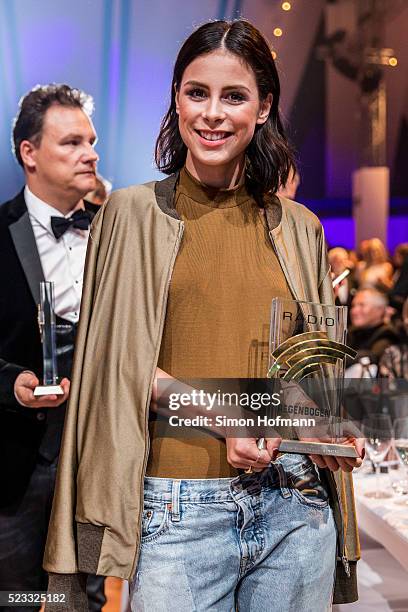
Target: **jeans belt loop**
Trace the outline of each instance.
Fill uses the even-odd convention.
[[[288,482],[286,473],[282,465],[278,462],[274,464],[274,465],[277,470],[279,478],[279,483],[281,491],[283,498],[288,498],[292,496],[291,490],[287,487]]]
[[[171,520],[174,522],[180,522],[180,490],[181,480],[173,480],[172,487],[172,491],[171,514]]]

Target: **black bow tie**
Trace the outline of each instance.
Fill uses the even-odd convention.
[[[91,216],[87,211],[83,210],[78,210],[73,213],[71,217],[68,218],[51,216],[51,227],[55,237],[57,240],[66,232],[68,228],[72,227],[83,230],[88,229],[91,221]]]

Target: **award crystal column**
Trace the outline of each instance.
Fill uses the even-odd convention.
[[[47,395],[62,395],[64,392],[62,388],[58,383],[57,358],[55,324],[54,301],[54,283],[45,281],[40,283],[40,303],[38,307],[38,321],[40,330],[43,356],[43,385],[37,387],[34,391],[34,396]]]

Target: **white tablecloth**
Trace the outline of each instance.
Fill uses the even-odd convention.
[[[354,475],[355,498],[359,528],[384,546],[401,564],[408,571],[408,505],[402,505],[395,503],[402,498],[394,494],[390,499],[378,499],[366,497],[363,493],[375,490],[376,483],[375,475],[364,473],[364,469],[361,471],[357,471]],[[392,492],[389,474],[379,474],[380,489]],[[408,499],[408,495],[402,497]]]

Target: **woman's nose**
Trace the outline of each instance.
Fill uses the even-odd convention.
[[[221,120],[225,118],[226,114],[224,110],[223,106],[220,100],[216,98],[209,98],[203,111],[203,118],[204,118],[211,122],[216,122]]]

